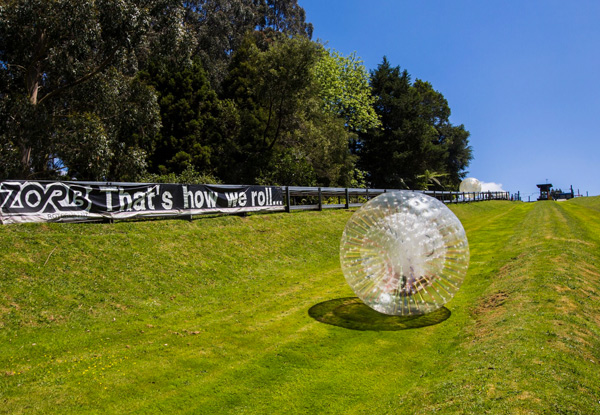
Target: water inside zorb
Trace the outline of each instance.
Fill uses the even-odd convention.
[[[431,312],[442,306],[453,297],[464,279],[468,268],[469,256],[468,242],[462,225],[456,216],[441,201],[420,193],[405,190],[383,194],[371,200],[355,213],[346,225],[340,247],[340,258],[343,272],[348,283],[359,298],[366,304],[377,311],[391,315],[416,315]]]

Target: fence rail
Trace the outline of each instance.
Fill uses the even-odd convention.
[[[372,198],[384,193],[395,191],[396,189],[341,188],[325,187],[311,187],[285,186],[282,187],[285,197],[285,207],[287,212],[299,210],[317,210],[342,208],[359,207]],[[463,192],[441,191],[426,191],[418,190],[414,192],[422,193],[435,198],[447,204],[458,203],[464,203],[491,200],[511,200],[510,192]]]
[[[331,187],[265,186],[212,185],[136,183],[27,181],[0,181],[0,224],[32,222],[70,222],[108,221],[157,217],[183,217],[191,219],[195,216],[207,214],[246,214],[250,212],[343,209],[358,207],[380,194],[393,191],[394,189],[343,188]],[[416,191],[432,196],[446,203],[459,203],[486,200],[512,200],[508,192],[467,193],[443,191]]]

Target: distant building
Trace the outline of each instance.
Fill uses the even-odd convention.
[[[572,185],[570,187],[570,191],[564,193],[561,189],[552,191],[551,194],[553,199],[556,200],[567,200],[575,197]]]
[[[552,188],[552,184],[537,184],[537,186],[540,190],[540,195],[537,200],[551,200],[551,194],[550,189]]]
[[[540,195],[537,200],[557,200],[570,199],[574,197],[573,187],[571,186],[569,192],[564,192],[559,189],[555,190],[551,190],[552,188],[552,184],[538,184],[537,186],[540,190]]]

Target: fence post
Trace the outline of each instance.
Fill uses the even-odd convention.
[[[366,200],[368,203],[369,199],[369,190],[370,189],[366,188]]]
[[[291,212],[291,206],[290,191],[289,186],[286,186],[286,191],[285,189],[286,195],[286,212],[289,213]]]
[[[346,188],[345,191],[345,198],[346,196],[345,203],[345,209],[349,209],[350,202],[349,199],[349,188]]]
[[[322,190],[320,186],[318,189],[318,210],[321,211],[322,209]]]
[[[190,208],[189,208],[190,210],[188,218],[188,219],[191,223],[193,220],[193,216],[191,212],[192,207],[192,203],[190,203]]]

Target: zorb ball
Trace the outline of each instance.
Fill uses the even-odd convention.
[[[376,311],[390,315],[416,315],[428,313],[441,307],[453,297],[465,278],[469,261],[469,247],[463,226],[454,213],[441,202],[424,194],[410,191],[398,191],[382,194],[363,205],[348,221],[341,240],[340,259],[343,273],[349,285],[361,300]]]
[[[459,187],[459,191],[462,192],[473,192],[477,193],[481,192],[482,187],[481,183],[478,179],[474,178],[466,178],[460,183]]]

